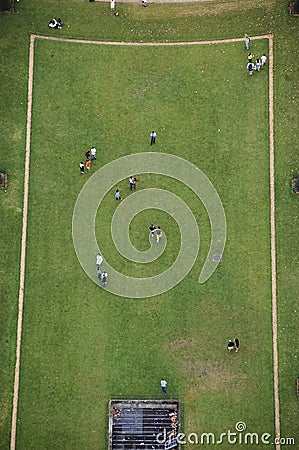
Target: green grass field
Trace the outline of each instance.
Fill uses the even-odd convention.
[[[222,432],[233,430],[237,421],[245,421],[249,432],[274,434],[273,376],[269,199],[269,154],[268,75],[266,69],[250,78],[246,72],[246,51],[243,43],[164,47],[108,46],[35,40],[27,253],[17,436],[17,448],[86,449],[107,449],[108,401],[112,398],[161,398],[159,381],[164,376],[168,382],[168,397],[182,400],[184,433]],[[296,301],[298,199],[290,195],[290,178],[297,169],[295,124],[298,104],[294,89],[298,66],[296,62],[296,23],[280,4],[254,3],[247,7],[236,1],[226,3],[222,10],[215,5],[152,5],[145,10],[138,5],[119,5],[120,17],[111,16],[106,4],[89,4],[84,2],[24,1],[17,5],[17,14],[0,16],[1,72],[3,80],[1,107],[5,114],[1,126],[2,138],[1,164],[9,170],[9,190],[1,193],[2,245],[0,340],[1,344],[0,449],[9,447],[15,355],[26,123],[29,33],[54,34],[45,26],[58,7],[66,25],[58,36],[98,40],[162,42],[242,37],[245,31],[258,36],[274,31],[276,192],[280,399],[282,436],[299,439],[297,427],[298,415],[295,382],[298,371]],[[117,297],[96,286],[83,271],[75,254],[72,238],[72,216],[77,197],[88,178],[100,167],[124,155],[150,151],[149,136],[151,129],[157,130],[157,142],[153,150],[182,157],[199,167],[210,179],[220,195],[227,218],[227,241],[222,262],[212,277],[202,286],[197,280],[209,248],[211,236],[207,212],[196,196],[182,183],[168,177],[147,174],[139,176],[138,189],[159,188],[173,192],[186,202],[197,219],[201,240],[199,256],[189,275],[173,289],[159,296],[143,299]],[[152,221],[159,223],[167,235],[167,250],[157,261],[142,267],[121,257],[114,247],[110,231],[111,220],[117,206],[114,197],[115,188],[119,186],[124,197],[131,195],[127,179],[111,189],[99,209],[95,222],[96,235],[104,256],[112,266],[129,276],[149,276],[160,273],[172,264],[179,250],[178,226],[166,213],[152,209],[138,214],[130,225],[130,238],[139,251],[148,248],[147,228]],[[97,146],[98,159],[92,166],[91,174],[80,175],[78,165],[86,149]],[[227,339],[237,337],[242,341],[239,354],[227,354]],[[267,38],[251,42],[255,55],[269,52]]]

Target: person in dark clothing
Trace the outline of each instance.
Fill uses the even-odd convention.
[[[151,140],[150,145],[151,145],[155,144],[156,140],[156,132],[153,130],[150,134]]]
[[[57,22],[57,29],[62,29],[63,23],[60,17],[59,19],[58,17]]]
[[[150,233],[150,237],[154,237],[156,228],[152,223],[149,228]]]
[[[230,340],[228,341],[228,345],[227,347],[229,352],[233,351],[234,347],[234,342]]]
[[[50,20],[48,25],[49,25],[50,28],[58,29],[62,29],[63,23],[61,19],[59,17],[57,20],[54,18]]]

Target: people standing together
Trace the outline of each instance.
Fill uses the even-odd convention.
[[[249,74],[252,75],[254,71],[256,71],[260,72],[261,68],[264,68],[265,64],[266,64],[267,58],[265,54],[263,54],[261,58],[257,58],[255,63],[255,65],[253,61],[254,55],[250,52],[247,57],[248,60],[247,67]]]
[[[262,70],[266,64],[267,60],[267,58],[265,54],[262,55],[261,58],[257,58],[254,64],[253,58],[254,60],[254,54],[250,51],[248,54],[247,59],[247,68],[249,75],[253,75],[254,71],[260,72],[261,68]],[[249,51],[250,39],[248,35],[245,35],[245,47],[247,51]]]
[[[239,350],[240,345],[238,337],[237,339],[236,337],[234,341],[230,340],[229,339],[227,347],[229,352],[234,352],[232,351],[238,352]]]
[[[108,274],[106,271],[102,272],[100,267],[103,261],[103,258],[101,254],[99,252],[96,256],[96,262],[97,272],[97,276],[101,283],[102,288],[103,287],[106,287],[107,284]]]
[[[152,238],[154,238],[156,234],[156,239],[157,243],[159,242],[163,234],[163,233],[160,226],[159,226],[156,228],[152,223],[149,228],[150,236]]]
[[[85,167],[88,172],[89,172],[91,168],[91,162],[96,160],[97,159],[96,155],[97,151],[95,147],[94,146],[90,148],[92,149],[86,151],[85,154],[85,165],[83,161],[80,161],[79,165],[80,171],[82,175],[85,173]],[[129,180],[130,190],[136,190],[136,185],[138,181],[138,177],[131,176]],[[150,144],[151,146],[155,144],[156,142],[157,133],[153,130],[150,134]],[[118,198],[118,195],[114,195],[117,200],[119,200],[122,198]]]
[[[86,166],[86,170],[89,172],[91,168],[91,161],[95,161],[96,159],[96,149],[97,148],[93,147],[91,149],[86,151],[85,154],[85,165],[82,160],[79,164],[80,172],[83,176],[85,172],[85,168]]]
[[[129,179],[129,189],[132,190],[136,190],[136,185],[138,181],[138,178],[133,176],[132,175]]]

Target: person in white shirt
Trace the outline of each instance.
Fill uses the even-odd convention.
[[[165,396],[167,392],[166,393],[166,389],[167,383],[165,379],[162,379],[160,383],[161,385],[162,392]]]
[[[56,19],[55,20],[54,18],[50,20],[49,24],[48,24],[50,28],[57,28],[57,24],[58,26]]]
[[[256,61],[255,67],[258,72],[260,71],[261,66],[261,62],[259,58],[257,58]]]
[[[108,276],[107,272],[103,272],[102,275],[101,282],[102,280],[102,287],[105,287],[107,283],[107,280]]]
[[[96,160],[96,148],[94,147],[92,147],[90,151],[91,155],[91,160]]]
[[[264,53],[261,57],[261,64],[262,68],[265,66],[267,59],[266,55]]]
[[[157,244],[160,240],[160,237],[161,239],[163,233],[160,227],[161,226],[158,226],[155,231],[156,232],[156,236]]]
[[[96,264],[98,267],[102,264],[103,260],[103,258],[101,254],[99,252],[96,257]]]
[[[134,185],[135,179],[132,175],[129,180],[129,185],[130,185],[129,189],[132,190],[134,189]]]
[[[247,70],[248,68],[249,75],[252,75],[254,70],[255,70],[255,67],[253,63],[251,62],[250,61],[247,65]]]
[[[155,144],[156,140],[156,132],[153,130],[150,134],[151,140],[150,145],[151,145]]]

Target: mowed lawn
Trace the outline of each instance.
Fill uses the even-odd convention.
[[[235,423],[244,421],[249,432],[274,434],[274,423],[269,222],[269,173],[268,76],[265,70],[249,79],[246,69],[246,53],[243,43],[194,46],[156,47],[104,46],[36,40],[35,51],[26,279],[17,442],[18,448],[103,449],[107,447],[108,403],[111,398],[161,398],[160,379],[164,376],[168,382],[168,397],[182,400],[183,417],[182,432],[189,433],[235,431]],[[210,231],[207,213],[196,196],[184,185],[166,177],[146,175],[139,178],[138,189],[157,187],[170,190],[185,200],[197,218],[201,239],[199,258],[191,272],[178,286],[161,296],[136,300],[113,296],[95,285],[82,270],[74,251],[72,239],[72,213],[78,194],[90,175],[80,176],[79,163],[87,149],[95,144],[99,158],[92,165],[91,173],[106,163],[125,155],[150,150],[149,135],[153,128],[157,133],[157,142],[153,150],[181,156],[198,166],[210,179],[221,197],[227,217],[227,242],[222,261],[214,275],[202,286],[197,280],[209,248]],[[150,267],[158,273],[171,265],[180,246],[177,226],[165,213],[151,210],[139,214],[131,224],[131,239],[140,250],[147,248],[149,223],[158,221],[167,234],[169,244],[163,257]],[[117,206],[112,189],[100,208],[96,223],[96,233],[104,255],[110,264],[133,276],[138,267],[120,256],[114,248],[110,233],[111,218]],[[241,348],[239,354],[227,354],[227,339],[240,338]],[[257,56],[268,51],[268,41],[254,41],[254,51]],[[118,185],[124,196],[130,195],[127,179]]]

